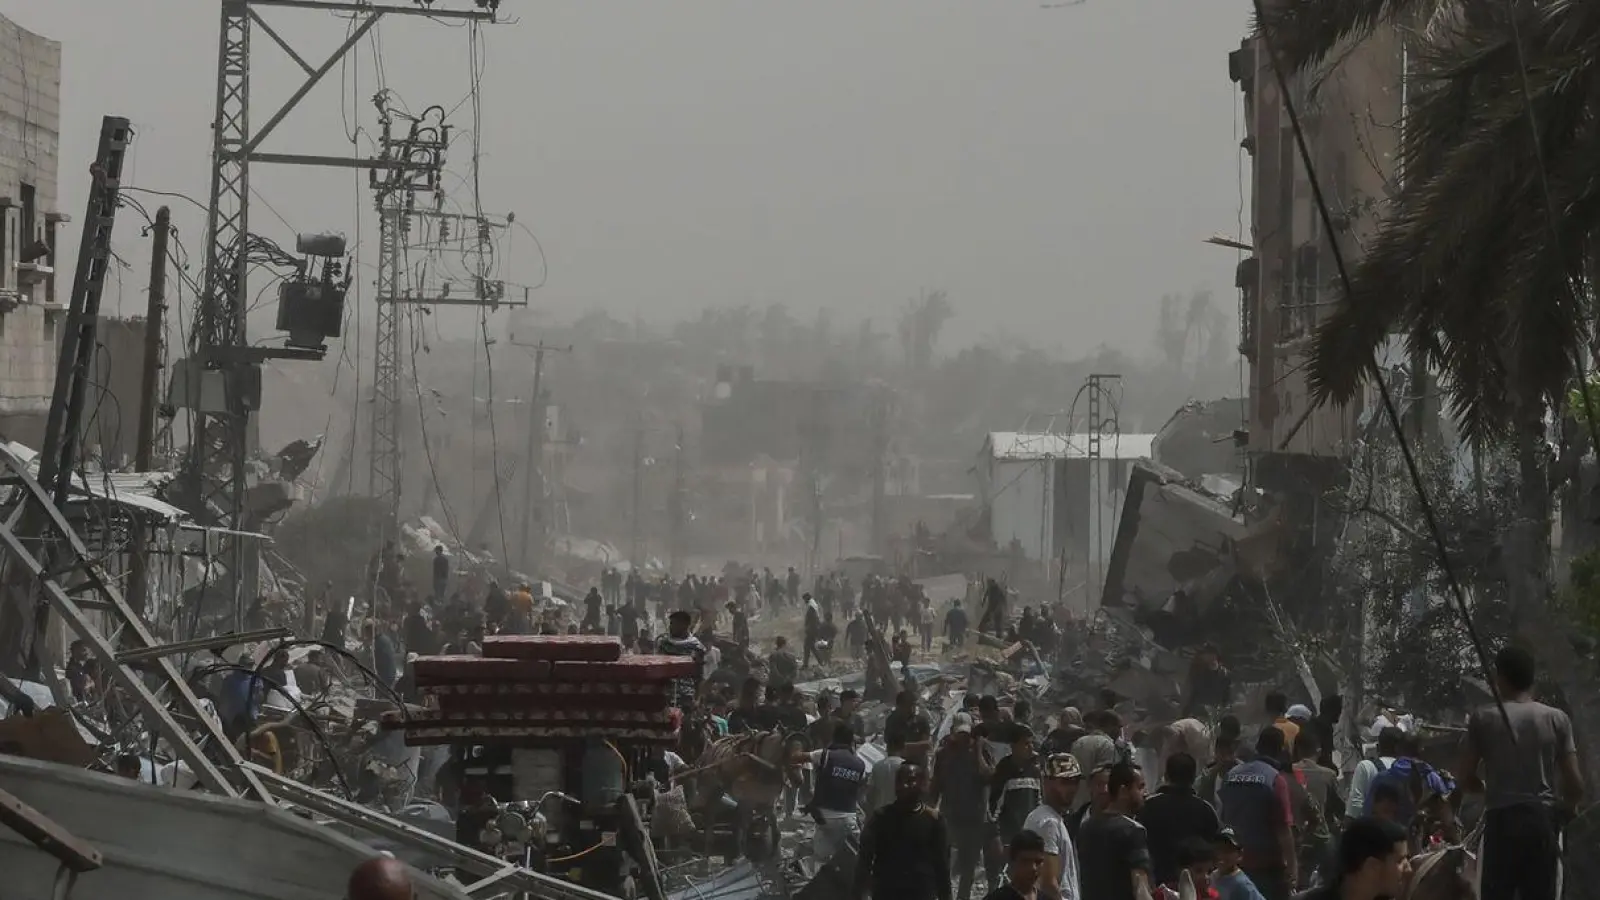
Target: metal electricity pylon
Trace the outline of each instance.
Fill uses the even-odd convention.
[[[438,20],[494,21],[496,3],[479,3],[471,9],[324,0],[221,0],[218,66],[204,284],[193,331],[190,367],[197,382],[186,403],[195,413],[187,475],[193,504],[198,515],[233,532],[242,529],[249,420],[260,404],[260,364],[267,359],[321,359],[322,352],[302,348],[253,346],[247,339],[246,322],[251,166],[257,163],[408,170],[413,164],[405,159],[373,159],[267,152],[262,144],[299,104],[380,21],[389,15],[416,15]],[[280,48],[305,74],[305,79],[259,128],[252,129],[251,101],[252,37],[256,28]],[[329,18],[348,33],[342,43],[320,64],[313,65],[264,19],[260,10],[272,8],[343,13],[346,18]],[[246,541],[236,534],[225,534],[218,554],[230,571],[235,599],[254,579]]]
[[[374,367],[374,407],[371,420],[369,493],[383,503],[392,529],[397,521],[402,491],[404,448],[402,422],[401,384],[404,322],[402,306],[440,307],[468,306],[492,309],[527,305],[526,289],[520,299],[507,298],[505,282],[487,278],[480,270],[467,290],[456,292],[451,285],[411,285],[404,276],[410,251],[448,248],[450,228],[471,229],[470,241],[463,235],[462,248],[483,258],[492,256],[492,232],[509,227],[515,217],[453,213],[440,210],[439,177],[449,130],[426,117],[414,121],[406,138],[392,138],[388,111],[380,106],[384,124],[383,155],[409,159],[416,164],[413,168],[393,171],[388,179],[380,179],[374,171],[373,187],[377,195],[381,224]],[[410,238],[414,222],[431,221],[434,238],[417,245]],[[435,208],[417,207],[416,196],[426,191],[435,193]]]
[[[380,219],[374,362],[374,404],[371,417],[369,493],[382,501],[389,514],[391,528],[398,513],[402,479],[400,427],[400,307],[402,260],[418,193],[439,194],[445,152],[449,143],[449,126],[431,118],[431,110],[419,118],[411,118],[404,136],[396,134],[394,116],[380,93],[378,103],[381,127],[380,160],[410,160],[410,168],[371,171],[371,180]]]

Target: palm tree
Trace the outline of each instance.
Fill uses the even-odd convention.
[[[1413,355],[1441,373],[1451,412],[1477,446],[1507,441],[1516,455],[1522,483],[1517,520],[1507,529],[1507,590],[1521,631],[1545,653],[1582,730],[1600,702],[1550,606],[1551,471],[1544,438],[1547,413],[1561,410],[1570,385],[1592,364],[1592,278],[1600,269],[1600,3],[1568,0],[1271,0],[1259,32],[1286,73],[1313,73],[1336,53],[1382,28],[1399,28],[1407,37],[1408,83],[1398,182],[1377,232],[1352,270],[1349,296],[1318,328],[1308,374],[1320,401],[1350,401],[1370,374],[1374,350],[1392,334],[1403,334]]]
[[[1263,34],[1287,71],[1304,71],[1382,26],[1408,29],[1410,65],[1400,182],[1380,229],[1352,274],[1350,297],[1319,328],[1310,374],[1315,388],[1326,400],[1351,400],[1369,372],[1371,353],[1392,333],[1403,333],[1416,354],[1444,372],[1450,383],[1451,409],[1474,440],[1540,430],[1545,409],[1560,403],[1588,346],[1587,277],[1600,218],[1600,64],[1600,4],[1506,0],[1301,0],[1280,5],[1264,24]]]

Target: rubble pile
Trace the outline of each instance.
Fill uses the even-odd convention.
[[[612,637],[579,635],[496,635],[485,638],[482,656],[421,656],[412,662],[417,687],[425,702],[424,710],[390,714],[384,724],[403,731],[407,744],[418,745],[491,740],[594,738],[668,744],[677,742],[681,716],[671,705],[673,680],[696,675],[695,659],[647,655],[622,656],[622,644]]]

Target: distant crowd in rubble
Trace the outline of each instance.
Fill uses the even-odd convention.
[[[690,612],[695,636],[704,646],[733,645],[728,649],[751,648],[751,619],[799,615],[800,625],[783,643],[799,655],[799,667],[831,664],[837,657],[863,661],[869,641],[868,614],[883,630],[888,656],[906,666],[919,653],[930,656],[942,639],[944,651],[964,651],[974,624],[961,598],[937,609],[923,587],[907,577],[883,578],[871,574],[857,582],[841,572],[820,572],[807,587],[794,566],[779,574],[770,569],[732,569],[721,575],[645,576],[635,570],[606,569],[576,606],[537,595],[529,582],[510,583],[453,572],[444,546],[435,547],[427,592],[406,576],[406,559],[391,541],[371,557],[366,572],[364,605],[369,615],[358,631],[376,672],[389,683],[399,682],[407,655],[478,654],[487,634],[607,634],[617,636],[631,652],[658,652],[658,636],[673,611]],[[1048,607],[1026,608],[1015,622],[1005,621],[1005,591],[993,580],[970,593],[996,612],[991,624],[1010,641],[1026,640],[1046,653],[1054,653],[1063,633],[1063,623]],[[332,604],[323,619],[322,640],[342,647],[348,637],[352,604]]]

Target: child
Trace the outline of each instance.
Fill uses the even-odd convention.
[[[1157,887],[1154,900],[1187,900],[1191,897],[1201,900],[1215,900],[1219,896],[1210,883],[1213,870],[1216,866],[1217,854],[1215,847],[1203,838],[1191,837],[1181,842],[1177,848],[1176,859],[1182,873],[1187,873],[1189,884],[1193,889],[1193,894],[1185,894],[1182,888],[1182,875],[1171,883]]]
[[[1240,868],[1242,849],[1232,828],[1223,828],[1216,841],[1217,864],[1209,882],[1218,900],[1264,900],[1263,896],[1251,880]]]
[[[986,895],[985,900],[1034,900],[1037,896],[1037,885],[1046,857],[1044,839],[1032,830],[1021,830],[1009,842],[1009,865],[1007,871],[1007,881]]]

